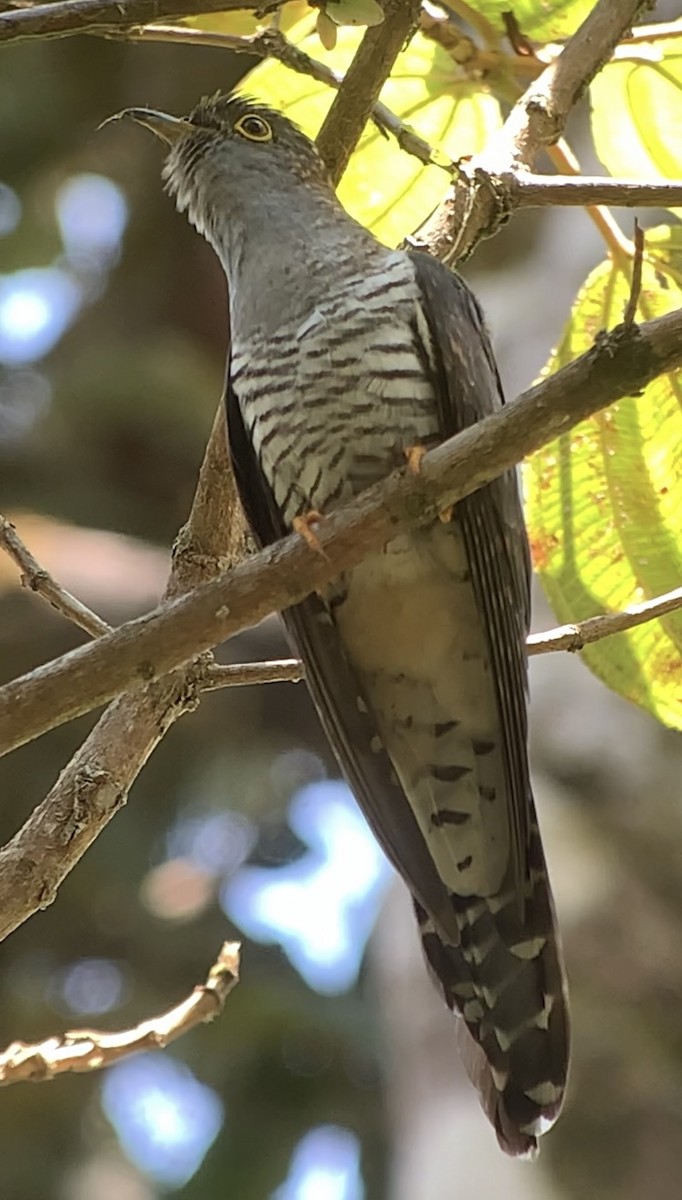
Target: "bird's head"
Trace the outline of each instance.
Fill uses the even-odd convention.
[[[243,96],[218,94],[199,102],[187,117],[180,118],[147,108],[128,108],[116,116],[131,119],[146,127],[167,143],[170,148],[163,172],[169,192],[174,196],[179,210],[187,212],[192,223],[214,243],[219,233],[215,227],[228,213],[233,223],[249,210],[276,200],[283,204],[291,203],[292,192],[305,188],[332,192],[328,173],[313,143],[288,118],[264,105]]]

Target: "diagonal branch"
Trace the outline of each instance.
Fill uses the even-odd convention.
[[[329,170],[333,183],[337,185],[346,168],[398,55],[417,27],[421,0],[386,0],[384,7],[384,21],[379,25],[368,28],[316,139],[317,147]]]
[[[428,521],[587,416],[640,389],[663,372],[682,365],[682,309],[640,326],[621,326],[599,337],[592,349],[558,373],[542,381],[504,409],[469,428],[424,457],[418,477],[397,472],[321,522],[318,535],[324,554],[316,553],[295,533],[227,574],[84,647],[79,648],[0,689],[0,748],[4,753],[109,700],[126,689],[142,687],[228,637],[301,600],[390,540],[399,529]]]
[[[61,586],[46,569],[39,564],[17,533],[13,524],[0,514],[0,545],[19,567],[22,585],[47,600],[49,604],[69,620],[91,636],[97,637],[110,631],[111,626]]]
[[[577,623],[565,625],[549,631],[533,635],[528,638],[527,647],[530,656],[558,651],[578,652],[587,645],[638,626],[682,608],[682,587],[656,597],[652,600],[630,605],[621,611],[594,616]]]
[[[547,66],[514,106],[503,127],[482,153],[471,160],[443,202],[415,235],[413,243],[422,246],[439,259],[452,265],[471,251],[478,240],[491,234],[514,206],[497,181],[510,173],[514,175],[531,169],[542,150],[552,146],[561,138],[570,112],[593,78],[612,54],[618,43],[643,11],[651,7],[650,0],[598,0],[579,29],[566,44],[560,55]]]
[[[647,601],[630,605],[620,611],[596,615],[579,622],[565,625],[528,636],[526,644],[528,657],[562,651],[577,653],[584,647],[682,609],[682,587]],[[202,684],[206,691],[224,687],[279,682],[300,682],[304,677],[302,663],[295,659],[227,665],[216,665],[208,668]]]
[[[169,1010],[130,1029],[114,1032],[81,1029],[54,1036],[36,1044],[15,1041],[0,1053],[0,1086],[26,1081],[41,1082],[67,1072],[82,1073],[105,1068],[122,1059],[140,1051],[164,1047],[201,1023],[210,1021],[220,1014],[227,997],[239,980],[239,944],[225,942],[203,985],[196,986],[190,996]]]
[[[116,39],[190,45],[229,49],[236,53],[253,55],[263,59],[274,58],[289,69],[312,78],[336,91],[343,85],[344,77],[336,73],[325,63],[309,55],[291,42],[275,26],[251,35],[237,35],[180,25],[154,24],[116,34]],[[433,163],[441,165],[431,146],[412,128],[404,123],[378,100],[372,107],[370,116],[379,129],[390,133],[403,151],[417,158],[425,165]],[[453,169],[447,165],[442,169]]]
[[[53,3],[37,4],[0,12],[0,42],[33,38],[44,38],[123,29],[165,19],[174,19],[208,13],[238,10],[258,10],[263,0],[57,0]]]
[[[54,900],[59,885],[109,821],[126,802],[130,788],[156,746],[174,722],[197,705],[204,674],[210,665],[200,662],[175,671],[115,700],[106,710],[41,804],[37,806],[20,830],[0,852],[0,876],[6,902],[0,914],[0,940],[34,912],[46,907]],[[221,403],[206,450],[190,518],[177,539],[167,594],[192,587],[224,570],[241,556],[240,522],[227,451],[223,407]]]

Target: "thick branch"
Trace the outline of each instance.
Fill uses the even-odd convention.
[[[682,310],[637,327],[622,327],[600,336],[592,350],[525,393],[520,399],[424,456],[419,476],[396,473],[320,523],[316,530],[324,554],[315,553],[299,535],[293,535],[190,594],[42,667],[0,689],[0,748],[5,752],[109,700],[127,688],[141,687],[224,639],[297,602],[391,539],[400,528],[427,521],[581,420],[624,395],[635,393],[664,371],[682,364]]]
[[[124,806],[130,789],[151,753],[176,719],[196,706],[208,664],[202,662],[176,671],[118,699],[106,711],[41,804],[33,812],[15,836],[0,851],[0,940],[36,911],[53,903],[58,887],[112,817]],[[236,501],[227,453],[224,414],[220,405],[209,440],[189,521],[177,539],[168,594],[182,587],[188,588],[216,576],[240,555],[240,521],[235,519]]]
[[[541,147],[553,145],[562,136],[568,116],[592,80],[612,55],[617,45],[642,12],[653,7],[653,0],[598,0],[581,26],[567,43],[559,57],[545,69],[534,84],[529,87],[511,112],[499,137],[499,148],[505,154],[512,153],[511,166],[531,169]],[[494,163],[498,150],[496,138],[485,153]]]
[[[166,1012],[124,1031],[114,1032],[79,1029],[48,1038],[37,1045],[16,1041],[0,1054],[0,1085],[29,1081],[34,1082],[45,1081],[65,1072],[85,1072],[102,1069],[139,1051],[164,1047],[201,1023],[211,1021],[222,1012],[226,998],[239,980],[239,944],[225,942],[203,985],[196,986],[190,996]]]
[[[368,28],[317,137],[317,147],[329,170],[334,183],[338,184],[376,103],[380,92],[393,67],[397,56],[417,26],[421,0],[386,0],[384,6],[384,21],[379,25]]]
[[[263,0],[170,0],[80,0],[56,0],[55,3],[40,4],[0,12],[0,41],[66,36],[75,34],[123,29],[165,19],[174,19],[201,14],[234,10],[259,9]]]
[[[581,27],[565,46],[560,55],[547,66],[515,105],[501,130],[491,141],[483,153],[473,158],[442,204],[412,239],[442,261],[452,264],[469,253],[479,239],[490,235],[513,207],[503,188],[498,190],[497,180],[532,168],[541,150],[555,144],[562,135],[571,109],[640,13],[651,6],[650,0],[598,0]]]

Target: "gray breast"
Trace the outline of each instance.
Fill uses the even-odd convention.
[[[256,336],[233,347],[231,377],[249,436],[287,524],[309,509],[328,511],[404,462],[403,449],[438,435],[435,399],[423,358],[422,339],[428,344],[428,331],[424,329],[413,265],[406,255],[388,252],[373,272],[338,280],[330,294],[301,320],[286,322],[268,340]]]

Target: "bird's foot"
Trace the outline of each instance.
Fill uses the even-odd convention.
[[[321,544],[317,535],[312,526],[322,521],[323,517],[319,511],[313,509],[303,514],[295,517],[292,523],[294,531],[300,535],[311,549],[325,558],[328,557]]]
[[[406,460],[408,472],[414,476],[418,476],[421,471],[421,465],[423,458],[427,452],[426,447],[420,444],[415,444],[405,448],[403,453]]]
[[[421,464],[424,457],[427,452],[427,448],[419,443],[405,448],[404,454],[407,464],[408,472],[414,476],[418,476],[421,471]],[[445,524],[450,522],[452,518],[454,506],[451,505],[439,512],[439,520]]]

